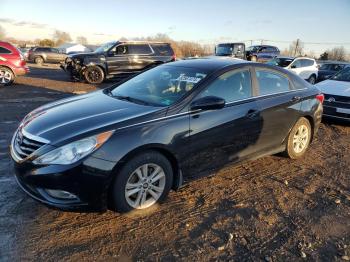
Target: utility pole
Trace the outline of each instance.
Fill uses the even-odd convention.
[[[299,45],[299,39],[297,39],[295,48],[294,52],[294,56],[296,56],[296,53],[298,49]]]

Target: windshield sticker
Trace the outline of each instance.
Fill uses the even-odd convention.
[[[193,77],[187,76],[183,74],[182,74],[175,80],[179,81],[183,81],[191,83],[197,83],[201,80],[203,79],[198,77]]]

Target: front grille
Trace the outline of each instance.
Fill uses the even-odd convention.
[[[14,150],[16,151],[17,155],[21,157],[23,159],[27,157],[44,145],[45,145],[45,143],[38,141],[31,137],[32,138],[30,138],[24,134],[19,130],[16,135],[14,141]]]

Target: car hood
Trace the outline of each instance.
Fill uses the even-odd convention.
[[[50,144],[55,145],[67,140],[76,138],[76,137],[86,133],[92,133],[96,130],[104,129],[104,131],[111,130],[122,126],[129,120],[160,110],[159,107],[154,107],[136,104],[130,102],[117,99],[107,95],[102,90],[85,95],[75,96],[71,98],[61,100],[42,106],[28,114],[19,126],[32,135],[40,137],[50,141]]]
[[[314,85],[317,86],[322,93],[335,95],[342,96],[346,96],[350,97],[350,82],[341,81],[331,80],[326,80]]]

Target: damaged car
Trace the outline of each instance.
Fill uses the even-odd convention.
[[[71,77],[72,80],[77,81],[85,81],[91,84],[99,84],[108,79],[118,77],[120,78],[127,77],[164,63],[175,61],[176,57],[174,51],[169,43],[157,42],[147,42],[113,41],[105,44],[96,49],[94,52],[88,53],[81,53],[68,56],[65,61],[61,66]]]

